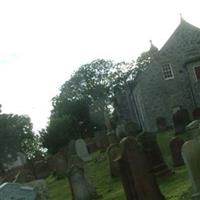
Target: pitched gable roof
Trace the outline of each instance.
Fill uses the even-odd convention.
[[[161,49],[160,52],[161,53],[162,53],[171,49],[175,49],[174,50],[178,49],[183,48],[189,45],[193,45],[200,44],[200,29],[197,27],[187,22],[183,19],[181,19],[181,21],[179,25],[174,32]]]

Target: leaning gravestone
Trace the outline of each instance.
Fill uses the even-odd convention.
[[[165,198],[161,193],[155,178],[151,171],[151,169],[144,153],[141,146],[139,145],[134,137],[128,136],[130,137],[123,138],[120,143],[121,149],[121,154],[119,158],[115,161],[119,162],[121,176],[123,185],[127,200],[164,200]]]
[[[184,163],[181,153],[181,149],[183,144],[184,144],[184,140],[181,138],[177,136],[175,137],[170,140],[170,144],[169,144],[171,152],[173,163],[174,166],[177,167],[183,165]]]
[[[0,200],[36,200],[37,192],[31,187],[23,186],[19,184],[13,183],[5,183],[0,186]]]
[[[75,146],[77,155],[84,161],[89,161],[91,160],[91,156],[89,154],[86,143],[85,142],[83,139],[78,139],[77,141],[76,139]]]
[[[193,190],[193,194],[192,196],[193,200],[199,200],[200,198],[200,144],[198,141],[194,140],[190,140],[185,143],[184,144],[182,148],[182,154],[186,167],[188,171],[190,180],[192,184]]]

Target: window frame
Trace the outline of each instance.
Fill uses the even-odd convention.
[[[174,79],[174,75],[173,71],[172,66],[171,64],[163,64],[162,67],[162,72],[164,80],[169,80]],[[171,72],[171,75],[173,76],[169,77],[165,77],[165,73],[167,72]],[[169,67],[170,71],[166,71],[165,72],[164,67],[167,66]]]

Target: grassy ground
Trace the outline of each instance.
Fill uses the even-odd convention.
[[[170,140],[173,136],[172,130],[167,132],[161,133],[158,134],[158,141],[165,159],[170,168],[175,172],[173,175],[158,180],[159,185],[162,192],[167,200],[191,200],[191,186],[189,181],[187,172],[184,166],[177,168],[173,168],[168,144]],[[109,166],[107,160],[97,162],[93,161],[87,163],[86,167],[86,171],[88,171],[88,177],[90,177],[92,182],[96,187],[98,193],[103,195],[103,200],[126,200],[121,182],[119,178],[111,179],[109,173]],[[58,200],[71,199],[71,195],[68,182],[68,179],[56,180],[53,177],[49,177],[46,181],[48,186],[50,196],[52,200]],[[187,138],[186,134],[183,134],[182,137]],[[98,153],[93,155],[95,158]]]

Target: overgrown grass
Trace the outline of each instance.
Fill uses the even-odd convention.
[[[191,185],[188,179],[188,175],[185,166],[177,168],[173,168],[170,152],[169,146],[169,142],[173,137],[173,131],[165,131],[167,132],[158,133],[157,136],[160,147],[165,160],[170,168],[174,171],[174,174],[170,176],[158,179],[158,182],[162,193],[163,193],[167,200],[191,200]],[[86,164],[85,168],[87,172],[87,176],[90,177],[91,181],[96,187],[98,194],[103,195],[103,200],[126,200],[120,178],[110,179],[108,160],[100,161],[96,162],[94,158],[92,161]],[[47,183],[49,191],[50,198],[53,200],[58,200],[71,199],[71,194],[69,186],[68,179],[56,180],[52,177],[47,178]],[[186,132],[180,137],[187,138]],[[98,152],[92,156],[94,157],[98,156]]]

